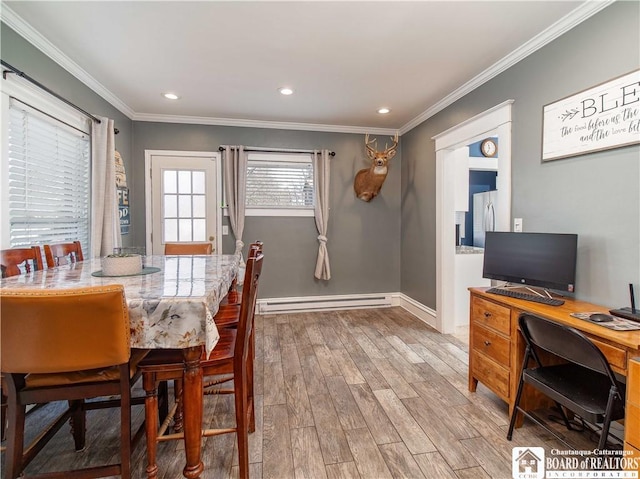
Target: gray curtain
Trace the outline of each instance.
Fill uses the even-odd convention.
[[[244,150],[243,146],[232,147],[226,146],[224,152],[223,164],[224,168],[224,176],[227,206],[232,230],[236,239],[236,243],[235,254],[239,254],[241,258],[241,266],[245,266],[242,257],[242,251],[244,244],[242,240],[244,225],[245,214],[246,192],[247,154]],[[241,283],[243,277],[239,274],[238,278]]]
[[[315,194],[315,205],[314,209],[315,217],[315,221],[318,233],[319,248],[318,253],[315,271],[315,276],[317,279],[328,280],[331,278],[330,266],[327,245],[327,231],[329,215],[330,165],[330,160],[329,151],[325,149],[320,151],[314,151],[313,155],[313,167]]]
[[[98,117],[102,123],[92,122],[91,142],[92,154],[91,162],[92,166],[91,241],[91,257],[99,257],[112,254],[115,247],[120,247],[122,243],[120,231],[118,202],[116,184],[115,143],[114,130],[114,121],[103,117]]]

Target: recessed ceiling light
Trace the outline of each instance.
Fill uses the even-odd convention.
[[[173,93],[163,93],[163,96],[168,99],[173,100],[178,100],[180,97],[177,95]]]
[[[377,110],[377,113],[382,114],[386,114],[390,112],[391,110],[388,108],[384,107]]]
[[[289,95],[293,94],[293,89],[287,87],[283,87],[278,90],[282,95]]]

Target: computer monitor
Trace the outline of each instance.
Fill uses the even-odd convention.
[[[523,285],[539,287],[574,293],[575,289],[575,277],[577,250],[577,234],[494,232],[486,232],[484,255],[483,277]]]

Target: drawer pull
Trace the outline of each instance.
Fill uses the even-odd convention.
[[[485,319],[486,318],[487,318],[491,317],[491,313],[489,312],[484,312]]]
[[[485,340],[484,343],[485,346],[490,346],[491,344],[491,342],[487,340]]]

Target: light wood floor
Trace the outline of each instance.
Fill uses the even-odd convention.
[[[480,384],[477,393],[469,393],[467,386],[468,346],[458,339],[438,333],[400,308],[260,316],[256,320],[256,409],[257,429],[250,437],[251,459],[251,477],[256,479],[319,478],[412,478],[511,479],[511,455],[513,446],[541,446],[547,449],[565,447],[540,428],[528,422],[515,432],[513,442],[505,440],[508,421],[506,405]],[[114,411],[91,411],[88,415],[87,451],[75,453],[69,430],[66,425],[29,467],[26,472],[57,469],[118,456],[118,449],[111,436],[118,423],[118,413]],[[237,451],[234,434],[205,439],[203,447],[204,479],[237,478]],[[159,445],[160,478],[175,479],[182,477],[183,459],[180,442],[172,441]],[[233,396],[206,397],[205,421],[213,426],[233,425]],[[134,451],[134,478],[145,478],[145,443],[143,439]],[[587,434],[565,434],[577,445],[592,450],[596,444]],[[49,405],[29,415],[28,421],[38,421],[52,412],[56,405]],[[143,406],[135,406],[134,425],[139,425],[143,416]]]

